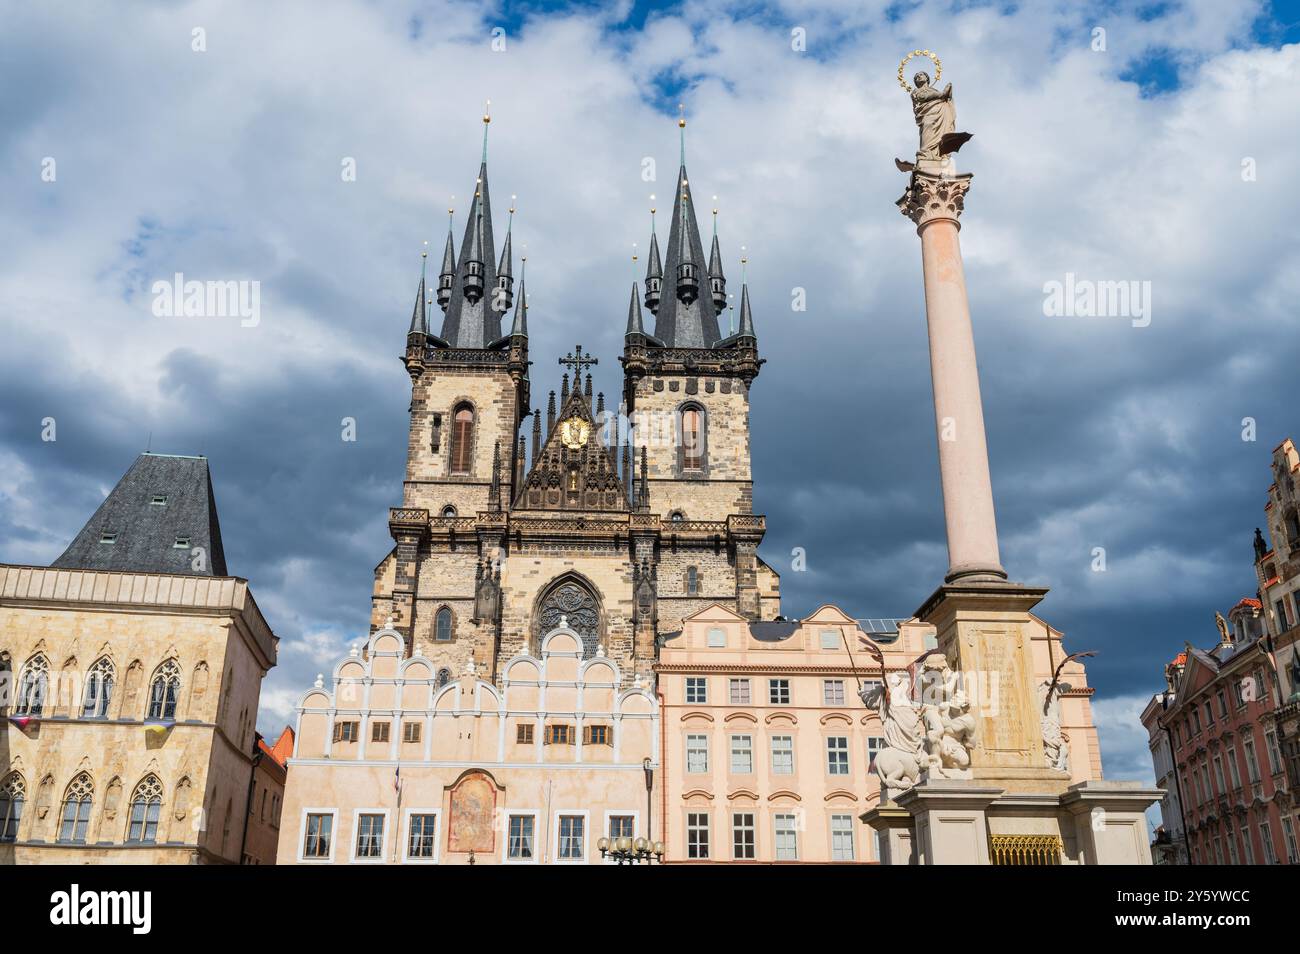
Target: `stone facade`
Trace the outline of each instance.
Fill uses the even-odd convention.
[[[273,745],[268,745],[261,735],[257,734],[253,755],[253,775],[244,831],[242,863],[252,865],[270,865],[276,863],[287,774],[287,760],[293,753],[294,735],[292,728],[286,727]]]
[[[9,718],[0,737],[1,789],[22,796],[21,815],[11,840],[0,839],[0,863],[99,863],[132,864],[238,863],[248,801],[254,732],[262,676],[276,662],[275,640],[242,578],[96,571],[0,565],[0,682],[10,686],[0,711]],[[153,705],[160,679],[175,701],[174,710]],[[111,691],[91,681],[105,673],[111,676]],[[142,808],[133,826],[133,804],[138,795]]]
[[[321,678],[299,703],[296,747],[291,761],[278,854],[280,864],[581,864],[602,862],[597,842],[602,835],[648,836],[657,775],[660,725],[657,703],[649,686],[636,679],[629,688],[615,661],[603,655],[585,659],[580,634],[561,627],[544,636],[538,655],[520,654],[502,663],[497,682],[486,681],[467,663],[450,682],[439,680],[437,663],[417,653],[408,657],[401,633],[385,627],[333,668],[328,684]]]

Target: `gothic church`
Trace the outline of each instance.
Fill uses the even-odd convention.
[[[748,392],[761,367],[747,289],[742,285],[736,332],[722,335],[719,321],[728,299],[716,229],[707,263],[684,162],[679,169],[665,256],[652,229],[643,297],[633,282],[622,356],[624,383],[620,406],[607,410],[603,394],[593,397],[589,367],[596,361],[577,347],[566,359],[558,395],[550,390],[545,413],[534,406],[524,274],[515,294],[510,227],[497,257],[485,152],[458,254],[450,230],[435,287],[422,272],[403,359],[412,384],[407,462],[402,502],[388,517],[394,548],[376,569],[371,631],[391,620],[407,647],[433,660],[446,680],[473,662],[476,671],[497,679],[499,666],[520,652],[538,653],[540,637],[564,621],[581,635],[585,654],[611,656],[629,680],[651,672],[663,634],[680,631],[682,620],[715,601],[754,621],[779,614],[779,575],[756,553],[765,531],[764,516],[753,513]],[[434,299],[444,316],[435,334]],[[655,322],[647,332],[642,303]]]

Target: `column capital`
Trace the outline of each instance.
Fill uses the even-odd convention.
[[[964,198],[970,187],[973,174],[947,176],[923,172],[919,170],[912,171],[908,186],[902,197],[896,202],[902,214],[910,218],[917,226],[918,232],[933,221],[940,219],[951,220],[960,227],[958,220],[964,208]]]

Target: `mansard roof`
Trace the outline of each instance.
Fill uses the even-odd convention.
[[[206,458],[143,453],[139,456],[58,559],[50,565],[55,568],[164,573],[204,576],[228,576],[208,462]],[[206,556],[201,569],[195,569],[192,548],[202,548]],[[112,542],[106,542],[106,535],[112,535]]]

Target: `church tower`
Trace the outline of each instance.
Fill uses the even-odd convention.
[[[538,653],[543,635],[564,624],[580,634],[583,657],[608,656],[630,680],[650,677],[663,637],[681,629],[681,620],[715,601],[753,619],[772,619],[779,611],[779,578],[757,555],[765,518],[753,513],[747,392],[760,367],[748,293],[742,284],[739,326],[722,335],[718,320],[729,302],[716,228],[709,258],[705,258],[683,162],[664,264],[653,235],[644,303],[656,322],[653,335],[644,328],[641,296],[634,282],[628,307],[622,408],[606,407],[605,396],[593,393],[590,369],[599,359],[576,347],[563,359],[558,391],[548,392],[545,414],[531,409],[528,310],[522,261],[519,294],[514,294],[510,227],[497,259],[488,183],[485,124],[484,153],[458,254],[450,230],[435,286],[423,267],[403,360],[412,384],[408,453],[402,505],[389,511],[394,548],[376,570],[371,631],[391,622],[413,650],[433,660],[445,680],[467,668],[496,679],[504,662],[521,653]],[[434,301],[444,313],[439,335],[431,330]]]

